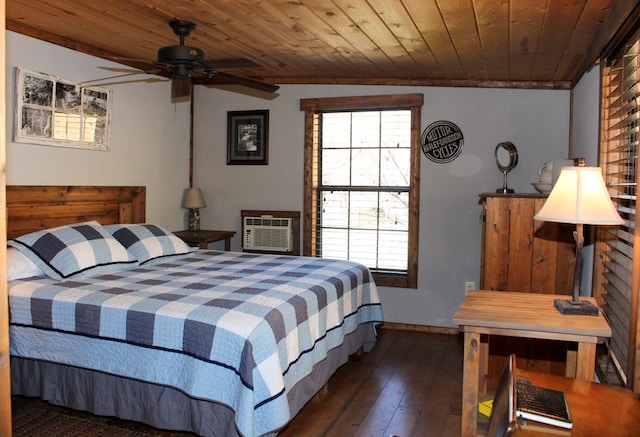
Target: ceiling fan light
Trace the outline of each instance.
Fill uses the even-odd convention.
[[[184,64],[176,64],[173,69],[173,75],[175,78],[186,79],[184,78],[189,79],[190,75],[190,68],[188,65]]]
[[[176,99],[184,97],[190,96],[191,92],[191,82],[189,77],[180,77],[174,76],[171,82],[171,93],[172,99]]]

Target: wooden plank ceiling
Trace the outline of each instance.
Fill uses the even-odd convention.
[[[178,19],[195,22],[198,28],[185,40],[186,44],[204,49],[209,59],[248,58],[258,63],[261,67],[218,69],[279,84],[381,84],[500,87],[569,89],[596,62],[602,50],[637,4],[637,0],[233,0],[107,0],[6,0],[6,29],[104,58],[115,56],[155,61],[158,47],[178,44],[179,39],[168,26],[169,20]],[[134,61],[121,61],[127,65],[138,66]]]

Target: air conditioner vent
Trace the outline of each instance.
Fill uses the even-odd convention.
[[[290,252],[293,250],[292,219],[288,218],[258,217],[244,217],[243,249],[248,250],[256,250],[286,252]]]

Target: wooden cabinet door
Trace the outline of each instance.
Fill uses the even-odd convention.
[[[545,197],[533,195],[528,196],[500,195],[483,197],[484,217],[481,283],[481,289],[501,291],[511,291],[571,295],[572,288],[573,272],[575,264],[575,248],[572,225],[538,221],[533,218],[535,214],[544,204]]]
[[[575,264],[575,244],[573,238],[574,225],[570,225],[534,220],[534,215],[543,205],[547,197],[538,195],[488,194],[481,195],[483,210],[483,225],[481,269],[481,289],[487,290],[570,295],[572,291],[573,271]],[[518,365],[523,368],[561,375],[566,374],[567,345],[563,342],[492,336],[489,342],[487,381],[480,381],[490,392],[495,389],[508,355],[514,352],[518,357]]]

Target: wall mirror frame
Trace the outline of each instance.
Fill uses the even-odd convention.
[[[496,190],[497,193],[514,193],[513,189],[508,188],[507,181],[507,174],[517,166],[518,162],[518,152],[516,146],[510,142],[500,142],[495,149],[495,158],[497,167],[503,174],[503,187]]]

